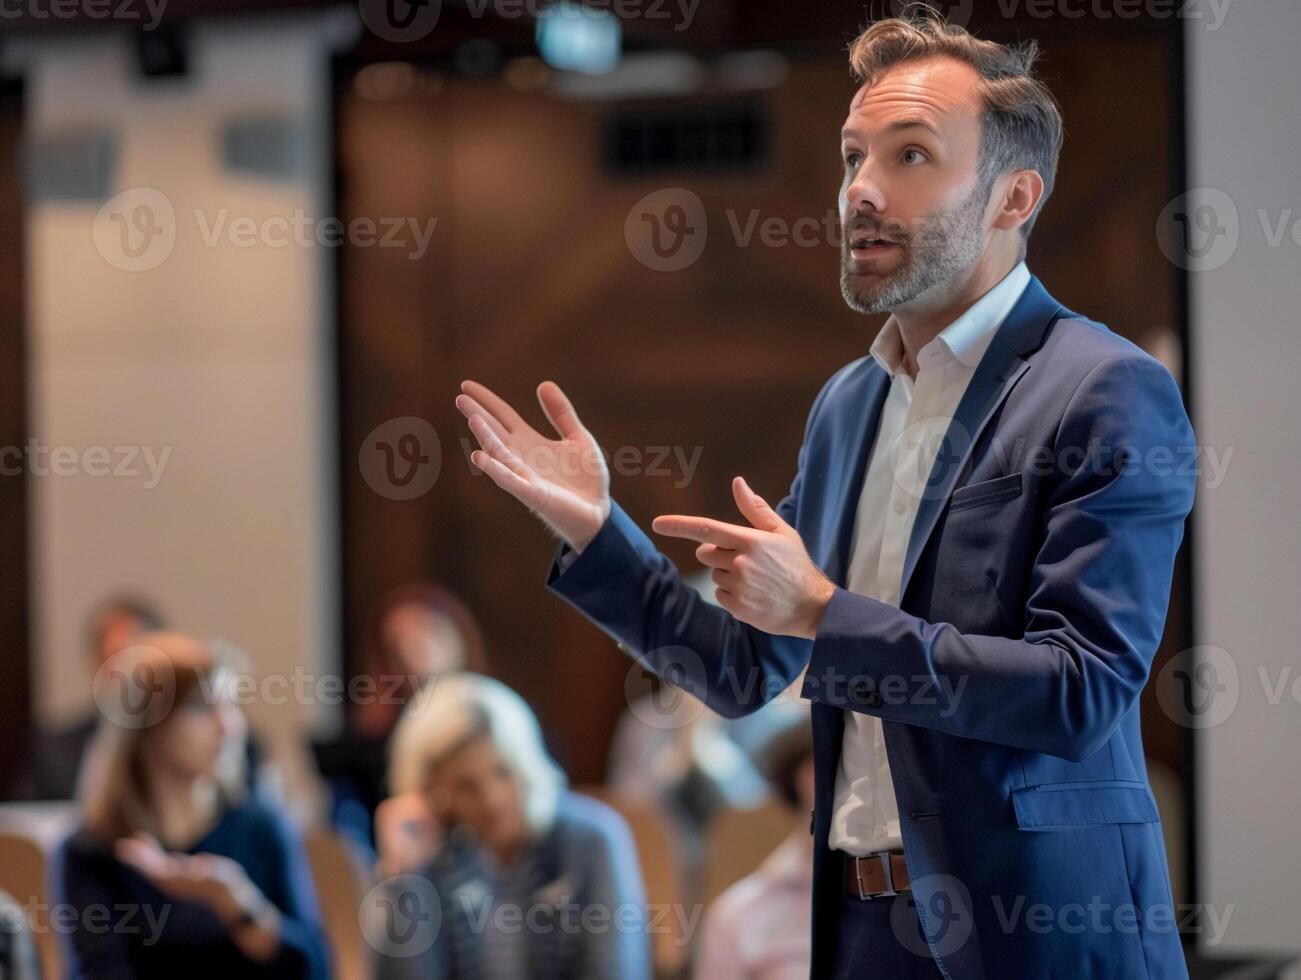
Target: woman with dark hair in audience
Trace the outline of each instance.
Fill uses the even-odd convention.
[[[312,747],[318,769],[330,792],[330,823],[366,848],[372,845],[372,817],[378,804],[388,795],[384,784],[388,739],[409,698],[430,678],[461,670],[483,673],[486,669],[483,639],[476,620],[464,602],[448,590],[432,583],[414,582],[388,593],[377,605],[368,624],[363,676],[369,685],[350,707],[344,732],[332,738],[316,740]]]
[[[380,957],[381,980],[436,977],[440,980],[501,980],[526,976],[537,980],[648,980],[651,972],[644,889],[632,838],[624,820],[603,804],[567,791],[563,773],[547,754],[535,715],[517,694],[493,679],[461,673],[424,688],[408,707],[393,737],[390,780],[397,794],[377,814],[381,874],[387,875],[390,894],[371,909],[382,921],[363,924]]]
[[[258,977],[323,979],[329,975],[329,959],[309,870],[297,836],[279,814],[243,799],[243,715],[230,696],[230,675],[210,646],[178,633],[149,633],[136,637],[98,681],[95,700],[104,714],[87,758],[80,787],[81,827],[62,845],[55,864],[54,883],[60,901],[74,908],[73,927],[62,939],[71,977],[207,978]]]

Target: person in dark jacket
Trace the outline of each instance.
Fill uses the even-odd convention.
[[[70,928],[61,932],[69,977],[270,978],[321,980],[329,976],[329,955],[305,854],[293,828],[276,812],[244,799],[240,769],[244,756],[239,709],[229,695],[230,675],[208,645],[176,633],[147,633],[136,638],[100,676],[95,699],[104,715],[87,758],[79,791],[82,824],[58,850],[52,885],[58,900],[74,909]]]
[[[80,766],[97,727],[98,714],[92,706],[82,715],[62,725],[40,727],[36,730],[31,764],[19,796],[35,800],[71,800],[75,794]],[[104,600],[90,616],[86,631],[86,639],[91,669],[97,673],[116,652],[129,644],[133,637],[145,631],[155,631],[164,628],[164,618],[148,601],[127,595],[117,595]]]

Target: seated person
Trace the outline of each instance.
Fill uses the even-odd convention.
[[[75,794],[79,768],[96,728],[98,714],[91,705],[83,716],[65,725],[39,729],[36,734],[28,782],[22,795],[35,800],[71,800]],[[163,618],[148,602],[128,596],[121,595],[108,598],[91,614],[86,633],[91,672],[98,672],[114,654],[130,643],[133,637],[143,631],[162,629]]]
[[[755,872],[728,888],[717,898],[706,913],[695,973],[698,980],[808,980],[812,945],[807,921],[812,901],[813,844],[806,819],[814,804],[812,727],[806,710],[803,717],[791,720],[784,729],[774,732],[760,753],[760,764],[776,791],[792,810],[794,830]]]
[[[398,794],[376,813],[381,873],[390,876],[391,898],[377,904],[390,919],[402,912],[411,923],[387,922],[364,930],[379,953],[381,979],[437,977],[441,980],[503,980],[533,976],[556,980],[649,980],[650,950],[646,925],[644,888],[631,834],[621,818],[602,803],[568,792],[563,774],[546,752],[537,720],[522,698],[499,682],[474,674],[459,674],[426,688],[409,704],[393,737],[390,782]],[[421,894],[436,896],[438,916],[421,907]],[[433,923],[429,929],[406,926]]]
[[[100,677],[95,699],[105,713],[87,757],[79,792],[81,825],[59,849],[52,878],[58,901],[74,908],[73,929],[61,935],[69,977],[201,978],[326,978],[329,974],[328,952],[304,851],[290,826],[276,812],[242,800],[244,747],[231,733],[244,733],[240,710],[230,697],[230,676],[207,645],[174,632],[139,635],[121,655],[122,667]],[[112,927],[114,909],[133,909],[130,926]],[[104,910],[110,910],[109,928],[103,928]]]
[[[390,592],[378,604],[368,624],[363,675],[372,681],[371,694],[353,705],[341,734],[315,740],[311,746],[317,767],[330,795],[330,823],[367,850],[373,845],[372,818],[377,805],[388,795],[384,782],[389,738],[407,700],[429,679],[458,670],[485,671],[484,644],[476,621],[467,606],[456,595],[433,583],[414,582]]]
[[[678,688],[654,677],[648,669],[637,667],[654,686],[654,692],[630,704],[618,722],[612,739],[606,783],[626,799],[659,804],[674,821],[688,879],[693,885],[701,871],[709,825],[720,807],[748,809],[764,803],[770,788],[754,764],[755,748],[795,716],[808,721],[807,707],[801,705],[794,685],[761,709],[743,718],[726,719]],[[716,587],[707,569],[686,579],[710,605],[717,605]]]

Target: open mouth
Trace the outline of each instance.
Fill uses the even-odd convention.
[[[889,239],[874,237],[862,233],[851,238],[850,243],[851,251],[856,254],[877,254],[892,248],[900,247],[901,243]]]
[[[903,246],[903,242],[895,242],[888,238],[877,238],[863,233],[850,239],[850,256],[856,264],[871,259],[878,259]]]

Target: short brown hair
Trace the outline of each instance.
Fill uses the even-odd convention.
[[[431,582],[415,581],[398,587],[384,595],[372,610],[368,632],[368,646],[369,668],[376,673],[399,673],[401,669],[395,651],[390,649],[385,634],[385,622],[390,613],[401,607],[412,605],[448,619],[464,644],[465,660],[462,669],[478,673],[487,673],[488,665],[484,639],[476,618],[465,602],[447,588]]]
[[[976,37],[961,26],[949,23],[941,12],[923,2],[910,3],[898,17],[877,21],[864,30],[849,47],[851,69],[858,82],[869,86],[887,70],[902,63],[936,57],[949,57],[971,66],[981,78],[978,90],[984,104],[979,173],[986,195],[998,175],[1012,170],[1031,169],[1039,173],[1045,188],[1034,212],[1020,228],[1024,242],[1053,187],[1063,135],[1060,109],[1051,92],[1032,70],[1040,51],[1034,40],[1008,46]]]

